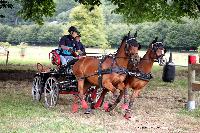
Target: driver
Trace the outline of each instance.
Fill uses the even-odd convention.
[[[74,53],[76,52],[73,52],[77,50],[75,49],[79,49],[77,47],[75,38],[77,37],[79,32],[76,27],[72,26],[68,29],[69,34],[67,35],[65,35],[60,39],[58,48],[60,51],[59,53],[62,64],[63,65],[67,65],[68,62],[72,61],[74,56],[75,56]]]

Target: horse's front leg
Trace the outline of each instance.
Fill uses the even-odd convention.
[[[84,92],[85,94],[84,83],[84,79],[80,79],[82,80],[78,80],[78,85],[79,95],[81,102],[82,107],[83,109],[87,109],[88,107],[88,105],[86,101],[85,102],[85,97]]]
[[[118,84],[117,87],[119,89],[115,89],[114,93],[113,91],[113,96],[110,101],[110,102],[107,107],[105,105],[105,110],[108,111],[108,112],[113,110],[121,100],[123,95],[123,91],[121,90],[123,90],[125,86],[123,82],[122,82]]]
[[[131,117],[131,112],[133,107],[133,103],[134,103],[136,96],[137,98],[140,92],[140,90],[134,90],[130,98],[130,103],[129,101],[128,109],[126,109],[124,117],[127,119],[130,119]]]
[[[110,103],[109,107],[109,111],[112,111],[118,104],[121,100],[123,96],[124,92],[122,91],[120,91],[120,93],[116,100],[112,103],[114,104]]]

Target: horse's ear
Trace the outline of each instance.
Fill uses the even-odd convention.
[[[153,42],[149,44],[149,48],[153,48],[154,43],[156,43],[158,39],[158,37],[154,37],[156,38],[152,41]]]
[[[157,42],[158,38],[159,37],[155,37],[155,38],[152,43],[153,44]]]
[[[139,45],[138,49],[139,51],[142,47],[140,43],[137,44]]]
[[[134,35],[134,38],[138,37],[137,36],[137,30]]]
[[[128,38],[130,38],[130,30],[128,33]]]

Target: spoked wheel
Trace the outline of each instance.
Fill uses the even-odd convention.
[[[42,88],[41,81],[41,77],[39,76],[35,76],[33,80],[32,87],[32,92],[33,100],[40,101],[41,100]]]
[[[59,96],[59,90],[58,83],[56,79],[57,78],[51,77],[49,77],[46,81],[45,85],[44,90],[45,103],[46,107],[54,107],[57,103]]]

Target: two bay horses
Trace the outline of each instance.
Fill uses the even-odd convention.
[[[123,95],[124,95],[125,107],[126,110],[125,113],[124,117],[127,119],[131,118],[131,110],[136,97],[138,97],[139,94],[142,89],[149,81],[152,78],[151,73],[152,68],[153,64],[155,61],[156,59],[160,64],[164,63],[162,58],[166,52],[164,48],[163,42],[158,42],[157,39],[159,38],[155,38],[152,43],[150,43],[149,47],[146,53],[137,65],[135,66],[128,65],[128,69],[129,71],[128,75],[124,81],[125,87],[124,91],[122,91],[121,90],[120,95],[114,103],[115,104],[110,104],[106,107],[109,107],[105,110],[110,111],[116,107],[119,102],[120,102]],[[129,88],[133,90],[131,95],[130,96],[129,98],[128,94],[128,90]],[[101,94],[106,94],[105,91]]]
[[[117,100],[115,99],[120,95],[119,90],[123,90],[125,88],[124,81],[126,77],[128,63],[130,55],[135,53],[135,51],[131,49],[137,45],[139,45],[137,41],[136,42],[137,32],[136,32],[132,38],[130,35],[130,31],[129,34],[123,38],[122,42],[115,55],[113,56],[108,56],[103,59],[99,59],[96,57],[84,57],[77,61],[73,66],[73,73],[76,77],[78,82],[79,99],[80,97],[82,108],[87,110],[88,106],[85,100],[85,93],[89,86],[94,85],[98,88],[101,87],[113,93],[113,100]]]

